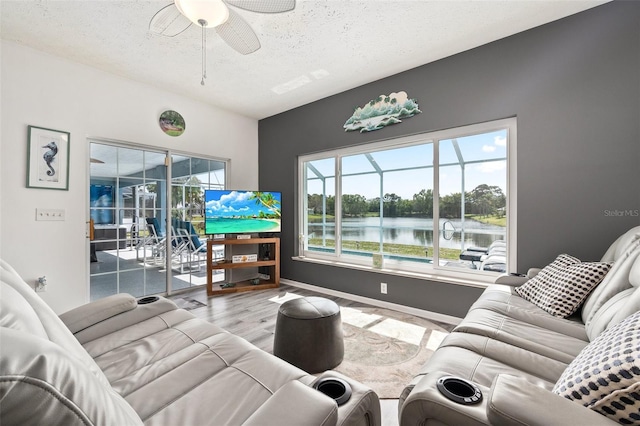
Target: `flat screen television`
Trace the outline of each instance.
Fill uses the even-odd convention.
[[[205,190],[205,233],[209,235],[218,234],[243,234],[266,233],[276,233],[281,231],[281,192],[226,190]]]

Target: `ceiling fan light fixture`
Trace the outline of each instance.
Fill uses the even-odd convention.
[[[174,0],[176,6],[179,11],[191,21],[199,26],[201,26],[208,28],[219,26],[227,21],[229,17],[229,10],[222,0]],[[205,24],[201,24],[203,20]]]

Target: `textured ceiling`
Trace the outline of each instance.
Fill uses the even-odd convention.
[[[394,0],[298,0],[294,11],[281,14],[262,14],[236,9],[258,34],[262,47],[258,52],[243,56],[228,47],[211,28],[207,33],[207,82],[201,87],[201,30],[194,26],[172,39],[149,33],[148,26],[153,15],[170,1],[125,1],[95,0],[12,1],[1,0],[1,38],[19,43],[109,72],[171,91],[258,119],[270,116],[390,75],[464,51],[533,27],[570,15],[606,2],[601,0],[464,1]]]

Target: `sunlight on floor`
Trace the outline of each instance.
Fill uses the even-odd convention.
[[[424,327],[404,322],[390,318],[385,318],[379,315],[365,313],[357,309],[345,307],[341,309],[342,322],[365,329],[371,332],[384,336],[393,338],[414,345],[419,346],[426,330]]]
[[[407,323],[391,318],[387,318],[381,322],[368,329],[368,330],[384,336],[393,338],[417,346],[419,346],[426,330],[425,328],[417,325]]]
[[[286,292],[284,295],[280,296],[280,295],[270,298],[269,301],[280,304],[284,303],[287,301],[297,299],[302,297],[302,296],[295,294]]]
[[[426,345],[426,348],[435,351],[440,344],[449,333],[436,330],[432,330],[430,336]]]
[[[183,281],[192,285],[206,285],[207,281],[207,276],[202,276],[200,277],[194,274],[178,274],[174,273],[173,278]],[[223,277],[219,280],[216,280],[216,276],[213,277],[213,282],[222,281]]]
[[[118,250],[106,250],[102,252],[115,256],[116,256],[124,260],[135,260],[137,256],[136,257],[137,251],[135,250],[127,249],[123,250],[122,249]]]
[[[357,309],[353,308],[345,307],[341,307],[341,316],[343,322],[360,328],[365,328],[366,326],[375,322],[382,318],[381,316],[373,314],[367,314]]]

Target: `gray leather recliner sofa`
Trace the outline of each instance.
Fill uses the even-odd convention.
[[[0,261],[0,420],[1,425],[169,425],[380,425],[380,407],[377,395],[367,387],[331,370],[315,377],[257,348],[246,341],[196,317],[163,297],[143,305],[129,295],[119,294],[84,305],[58,317],[6,262]],[[333,376],[351,386],[352,394],[348,402],[338,406],[334,399],[313,388],[315,382]]]
[[[505,276],[486,289],[461,322],[446,338],[399,397],[399,425],[603,425],[619,423],[574,401],[565,398],[553,392],[554,386],[572,361],[597,337],[640,309],[640,227],[636,227],[618,238],[602,258],[602,262],[613,262],[611,269],[601,282],[589,295],[578,312],[567,319],[552,315],[520,296],[514,289],[534,276],[539,270],[531,270],[528,277]],[[441,391],[447,381],[450,385],[449,391],[469,399],[457,402],[445,396],[447,389]]]

